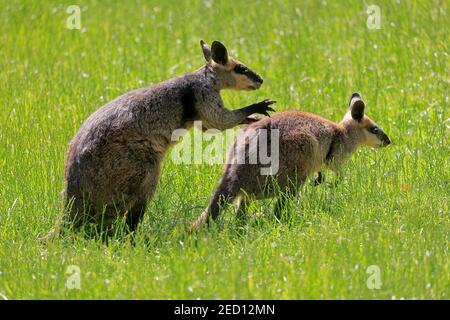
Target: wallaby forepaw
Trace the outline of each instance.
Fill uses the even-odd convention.
[[[275,112],[275,110],[269,106],[276,103],[276,101],[272,100],[267,98],[262,101],[258,103],[257,102],[258,110],[257,109],[256,113],[262,114],[266,116],[270,117],[268,111]]]
[[[268,107],[268,106],[276,103],[276,101],[268,98],[267,98],[257,104],[261,106],[262,107]],[[268,110],[275,111],[274,109],[270,108],[268,108]]]

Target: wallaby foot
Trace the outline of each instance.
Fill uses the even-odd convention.
[[[147,207],[146,201],[143,202],[134,206],[127,214],[126,222],[128,227],[128,231],[131,232],[137,231],[136,230],[139,224],[143,217]]]
[[[296,193],[297,190],[291,189],[293,188],[288,188],[285,193],[279,195],[276,203],[274,209],[274,215],[277,220],[281,221],[286,218],[291,208],[291,207],[290,203],[295,199]]]
[[[240,200],[239,205],[236,211],[236,218],[241,221],[246,219],[249,205],[249,199],[246,199],[248,198],[242,196]]]

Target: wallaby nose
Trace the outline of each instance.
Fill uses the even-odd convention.
[[[385,147],[386,146],[392,143],[391,142],[391,141],[387,136],[384,142],[385,143]]]
[[[258,77],[258,81],[261,85],[263,83],[263,79],[259,76]]]

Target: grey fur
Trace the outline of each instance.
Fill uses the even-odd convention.
[[[160,176],[160,164],[172,143],[171,136],[174,129],[191,127],[194,120],[202,120],[205,128],[227,129],[243,123],[251,123],[258,119],[247,117],[253,113],[267,114],[271,102],[263,102],[233,111],[225,109],[219,90],[233,87],[229,82],[233,76],[230,71],[212,61],[209,47],[202,40],[201,45],[208,64],[193,72],[167,80],[161,83],[126,93],[105,105],[93,113],[82,125],[70,143],[67,156],[64,175],[65,185],[62,193],[64,206],[68,209],[70,219],[76,227],[87,221],[109,227],[116,217],[125,215],[130,230],[134,230],[141,219],[148,202],[152,198]]]

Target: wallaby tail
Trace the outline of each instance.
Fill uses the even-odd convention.
[[[188,230],[189,233],[193,232],[199,229],[206,221],[208,217],[208,208],[206,208],[199,217],[194,223]]]
[[[38,238],[38,242],[44,244],[48,243],[49,241],[59,235],[60,230],[60,226],[55,226],[54,228],[49,231],[46,235],[40,238]]]
[[[41,243],[45,244],[49,242],[52,239],[56,237],[60,234],[62,224],[65,212],[66,212],[65,197],[65,191],[64,189],[61,193],[61,206],[60,211],[56,219],[55,227],[49,231],[46,235],[38,239],[38,242]]]
[[[209,206],[206,208],[189,230],[191,232],[196,230],[200,228],[205,222],[209,222],[211,220],[209,219],[216,220],[220,213],[221,208],[229,204],[234,200],[238,193],[238,191],[230,181],[225,174],[218,186]]]

